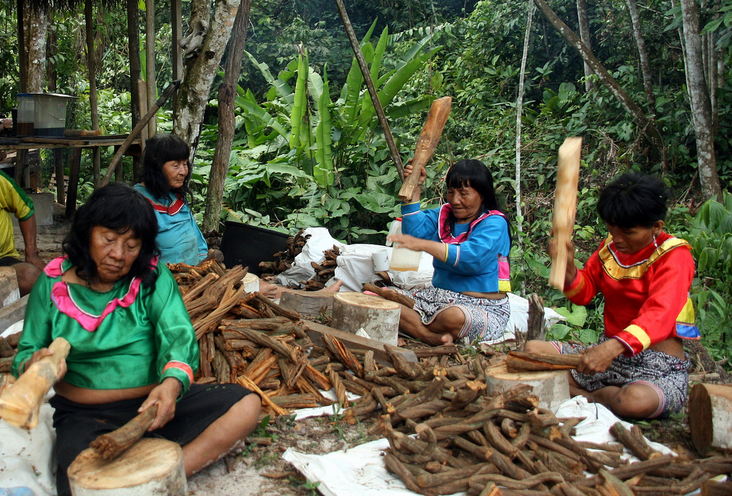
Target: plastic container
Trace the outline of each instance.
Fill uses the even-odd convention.
[[[260,261],[274,261],[274,254],[287,249],[288,234],[230,221],[226,221],[220,249],[224,257],[224,262],[228,268],[238,264],[249,268],[249,272],[261,276],[263,270],[259,266]]]
[[[68,101],[76,97],[61,94],[51,93],[32,93],[34,101],[34,136],[63,136],[66,123],[66,110]]]
[[[34,113],[35,106],[33,96],[25,93],[20,93],[17,95],[18,107],[17,111],[16,132],[16,136],[34,136]]]
[[[393,271],[418,271],[423,251],[415,251],[401,247],[398,243],[394,243],[389,268]],[[389,233],[392,234],[402,234],[401,227],[401,218],[397,218],[391,225]]]

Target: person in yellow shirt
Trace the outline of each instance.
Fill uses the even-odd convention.
[[[29,293],[45,265],[39,254],[36,241],[36,221],[33,201],[28,196],[10,177],[0,171],[0,266],[12,266],[16,273],[21,297]],[[16,249],[11,215],[15,215],[18,221],[25,246],[25,262],[21,261],[19,253]]]

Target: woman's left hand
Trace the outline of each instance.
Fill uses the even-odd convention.
[[[611,364],[613,360],[625,351],[625,347],[616,339],[610,339],[597,346],[591,347],[585,350],[577,368],[578,372],[585,374],[592,375],[606,371]]]
[[[423,239],[404,234],[395,234],[388,235],[387,240],[392,242],[396,245],[400,245],[401,247],[416,251],[420,251],[424,250],[423,245]]]
[[[163,426],[173,418],[175,414],[176,400],[180,392],[181,385],[177,379],[168,377],[151,391],[146,399],[140,407],[138,412],[142,412],[151,406],[157,403],[157,413],[156,417],[151,425],[148,429],[149,433]]]

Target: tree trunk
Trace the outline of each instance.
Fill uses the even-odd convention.
[[[632,117],[650,142],[660,152],[662,162],[666,163],[666,151],[662,136],[640,107],[635,103],[580,39],[554,12],[545,0],[535,0],[538,7],[549,21],[560,34],[572,47],[576,49],[585,62],[587,62],[603,84],[615,97]]]
[[[655,115],[655,97],[653,90],[652,78],[646,45],[641,33],[641,27],[636,0],[626,0],[631,21],[633,35],[639,54],[641,72],[643,79],[644,89],[649,104],[650,112]]]
[[[237,13],[230,38],[224,78],[219,88],[218,103],[218,140],[210,172],[203,223],[203,231],[218,230],[225,179],[230,163],[230,157],[235,128],[234,102],[241,70],[241,62],[245,45],[251,5],[251,0],[241,0],[241,4]]]
[[[713,120],[710,100],[704,76],[704,72],[702,48],[699,26],[699,19],[697,6],[695,0],[681,0],[683,31],[686,48],[685,66],[689,84],[688,89],[693,111],[693,115],[696,138],[698,167],[702,193],[705,200],[714,196],[721,199],[721,186],[717,170],[714,146]]]
[[[131,108],[132,120],[132,124],[131,129],[134,129],[141,117],[140,112],[140,97],[137,82],[141,76],[141,68],[139,38],[139,17],[138,2],[135,0],[127,0],[128,33],[129,45],[130,75]],[[141,177],[140,170],[140,160],[137,158],[133,160],[133,176],[134,180]],[[122,170],[121,162],[117,170]],[[115,177],[119,180],[119,175]]]
[[[28,17],[26,23],[28,44],[26,45],[28,58],[27,89],[28,92],[43,92],[46,61],[46,46],[48,26],[48,10],[46,5],[39,5],[28,2],[24,7],[24,11]]]
[[[210,6],[207,0],[192,0],[189,26],[195,26],[201,21],[208,22],[209,26],[198,54],[190,59],[186,53],[183,82],[177,94],[175,118],[173,126],[174,133],[186,141],[191,146],[190,161],[191,165],[196,152],[205,110],[211,86],[230,36],[233,24],[240,2],[236,0],[216,0],[212,18],[210,14]]]
[[[577,3],[578,24],[580,33],[581,40],[590,51],[592,50],[591,46],[591,38],[587,10],[587,4],[586,0],[577,0],[576,5]],[[587,62],[583,62],[585,79],[585,89],[588,93],[594,86],[591,77],[594,74]]]
[[[46,53],[46,57],[48,61],[47,65],[46,76],[48,92],[52,93],[57,91],[57,82],[56,65],[53,61],[54,57],[57,53],[57,41],[55,32],[52,30],[47,30]]]

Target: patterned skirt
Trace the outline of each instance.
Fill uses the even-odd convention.
[[[497,300],[473,297],[449,290],[433,287],[421,289],[401,291],[415,300],[414,310],[418,312],[424,325],[428,325],[432,323],[439,313],[450,307],[457,307],[462,311],[465,317],[465,323],[459,333],[458,339],[463,339],[469,343],[494,340],[502,336],[510,316],[510,305],[507,297]]]

